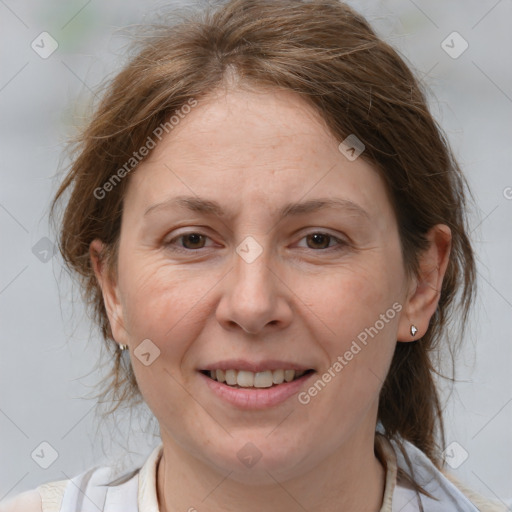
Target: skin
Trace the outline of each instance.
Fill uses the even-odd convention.
[[[230,86],[203,100],[164,138],[130,178],[122,220],[117,271],[111,276],[100,258],[102,243],[95,239],[89,251],[102,290],[115,341],[128,345],[135,374],[143,397],[159,421],[164,450],[157,472],[157,491],[161,512],[195,509],[212,511],[377,511],[381,507],[386,473],[373,452],[379,392],[389,367],[396,342],[412,342],[423,335],[436,308],[450,250],[450,228],[438,224],[429,233],[431,248],[421,255],[419,276],[408,279],[403,263],[396,220],[382,177],[362,157],[350,162],[338,149],[339,143],[313,109],[293,92],[246,90]],[[357,335],[376,322],[396,302],[403,307],[307,406],[299,403],[296,396],[266,410],[246,411],[224,402],[211,392],[197,371],[212,362],[235,357],[256,361],[273,357],[303,364],[318,371],[312,383],[346,352]],[[344,209],[329,209],[279,220],[276,212],[285,203],[323,197],[348,199],[363,208],[368,216]],[[218,202],[233,215],[225,218],[174,208],[155,208],[144,217],[145,209],[179,195],[201,196]],[[248,235],[258,241],[263,253],[249,264],[234,251]],[[151,339],[161,354],[147,367],[132,353],[144,339]],[[254,443],[262,458],[251,468],[243,466],[236,454],[248,442]],[[203,233],[207,238],[179,238],[185,233]],[[311,239],[312,233],[326,233],[336,238]],[[419,329],[414,339],[409,332],[411,323]]]

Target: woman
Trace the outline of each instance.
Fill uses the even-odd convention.
[[[317,2],[233,0],[156,32],[112,83],[83,137],[75,160],[53,203],[71,191],[61,225],[60,248],[65,261],[81,277],[85,295],[92,303],[106,342],[113,350],[113,385],[104,392],[134,400],[141,396],[158,420],[162,442],[139,469],[119,476],[108,467],[90,469],[72,479],[44,484],[15,498],[4,510],[46,511],[260,511],[494,511],[506,509],[477,496],[444,471],[442,412],[433,378],[435,350],[446,342],[447,319],[456,312],[463,325],[472,301],[475,272],[473,254],[466,230],[464,178],[431,114],[417,82],[397,53],[377,37],[362,17],[336,0]]]

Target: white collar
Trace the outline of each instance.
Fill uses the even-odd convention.
[[[386,475],[386,483],[382,507],[379,512],[415,512],[419,511],[418,500],[422,503],[424,512],[445,512],[449,510],[455,512],[478,512],[478,510],[463,493],[438,470],[426,455],[410,442],[402,440],[405,451],[412,467],[410,468],[396,441],[390,441],[377,433],[376,438],[376,443],[385,459],[387,468]],[[109,512],[117,501],[116,497],[123,495],[126,499],[127,493],[131,495],[136,491],[137,497],[138,512],[159,512],[156,480],[158,463],[163,453],[163,443],[154,448],[138,473],[122,485],[108,488],[104,511]],[[405,482],[397,478],[397,471],[399,467],[408,475],[414,477],[415,481],[436,499],[430,498],[422,494],[418,494]]]

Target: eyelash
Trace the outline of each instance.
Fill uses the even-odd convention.
[[[211,238],[203,233],[196,231],[191,231],[189,232],[183,233],[173,238],[164,244],[167,247],[172,251],[185,253],[198,252],[203,249],[208,249],[204,247],[197,249],[189,249],[181,247],[175,246],[173,247],[175,241],[191,235],[198,235],[202,236],[206,238]],[[320,231],[313,231],[305,234],[300,240],[302,240],[308,236],[318,234],[323,235],[329,237],[330,241],[335,241],[338,245],[338,247],[328,247],[324,249],[317,249],[319,250],[310,249],[315,252],[334,252],[342,250],[348,246],[347,242],[341,239],[336,237],[332,234]]]

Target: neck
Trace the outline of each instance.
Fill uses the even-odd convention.
[[[184,449],[162,430],[163,454],[157,469],[157,490],[160,512],[194,511],[225,512],[237,511],[254,512],[269,510],[276,512],[304,511],[317,512],[353,511],[376,512],[381,509],[385,485],[385,471],[374,452],[374,429],[358,429],[353,436],[312,470],[286,481],[278,481],[269,472],[268,484],[252,485],[239,482],[203,463]]]

